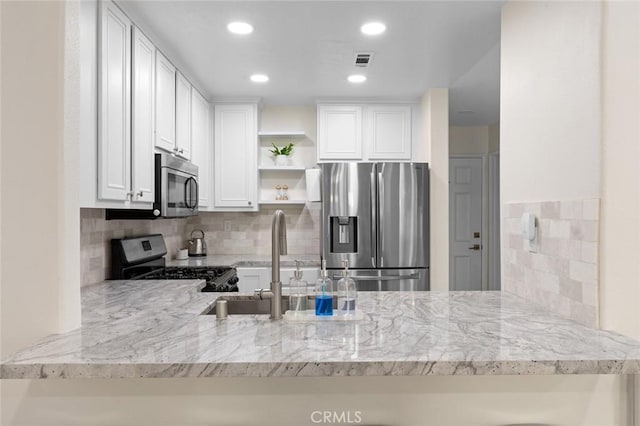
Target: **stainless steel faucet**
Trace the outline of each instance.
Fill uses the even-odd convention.
[[[269,291],[264,289],[256,290],[256,294],[261,298],[271,298],[271,307],[270,318],[278,320],[282,318],[282,284],[280,280],[280,255],[287,255],[287,245],[285,213],[281,210],[277,210],[274,214],[272,221],[272,278]]]

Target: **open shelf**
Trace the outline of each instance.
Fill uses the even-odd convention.
[[[259,131],[257,136],[264,137],[303,137],[306,135],[304,131]]]
[[[301,165],[281,166],[277,166],[273,165],[275,166],[260,166],[259,169],[261,171],[305,171],[306,167]]]

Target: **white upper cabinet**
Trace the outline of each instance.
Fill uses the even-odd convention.
[[[200,94],[197,90],[192,89],[191,94],[191,162],[198,166],[199,198],[199,207],[207,207],[211,205],[211,195],[212,175],[211,164],[212,140],[209,135],[209,123],[210,119],[208,102]]]
[[[390,160],[400,161],[405,160],[410,161],[412,157],[411,125],[412,113],[411,106],[407,105],[366,104],[354,105],[337,105],[321,104],[317,106],[318,138],[318,161],[353,160],[371,161]]]
[[[378,160],[410,160],[412,152],[411,141],[411,107],[407,106],[381,105],[370,105],[366,107],[366,116],[365,139],[367,142],[367,159]]]
[[[176,117],[175,113],[176,101],[176,69],[167,58],[158,51],[156,53],[156,126],[155,147],[174,153],[176,145],[175,141],[176,133],[175,122]]]
[[[99,104],[98,117],[98,196],[99,200],[127,200],[129,195],[130,181],[131,130],[130,117],[131,94],[130,89],[131,67],[131,22],[114,3],[101,1],[99,40],[99,66],[98,89]]]
[[[175,147],[176,155],[180,156],[186,159],[190,159],[191,155],[191,94],[192,88],[188,80],[178,71],[176,74],[176,104],[175,127],[176,132]]]
[[[133,39],[132,66],[132,164],[132,201],[152,203],[154,199],[154,121],[155,99],[154,85],[155,73],[155,47],[152,43],[138,28],[134,26],[132,35]]]
[[[220,104],[215,106],[214,176],[214,204],[215,208],[238,211],[256,211],[258,207],[257,192],[258,175],[257,152],[258,148],[257,131],[257,104]]]
[[[362,159],[362,107],[358,105],[319,105],[317,117],[318,127],[318,160],[348,159],[357,160]]]

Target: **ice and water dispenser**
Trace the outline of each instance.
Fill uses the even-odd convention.
[[[357,244],[357,224],[358,218],[355,216],[330,216],[330,251],[333,253],[357,253],[358,249]]]

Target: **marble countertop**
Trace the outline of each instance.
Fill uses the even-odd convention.
[[[263,376],[355,376],[588,374],[640,374],[640,343],[616,333],[591,329],[532,306],[518,297],[498,292],[361,292],[357,303],[365,319],[353,322],[332,321],[304,323],[269,320],[267,315],[230,315],[227,320],[217,320],[213,315],[200,315],[209,310],[217,297],[233,294],[199,293],[204,283],[198,280],[112,281],[84,287],[82,291],[82,328],[66,333],[50,336],[4,360],[0,368],[0,378],[90,378]]]
[[[185,260],[169,259],[166,262],[167,266],[219,266],[242,267],[271,267],[271,255],[257,255],[253,254],[239,255],[218,255],[213,254],[203,257],[191,257]],[[281,256],[281,267],[295,267],[295,260],[299,260],[303,262],[303,267],[320,267],[320,255],[288,255],[286,256]]]

